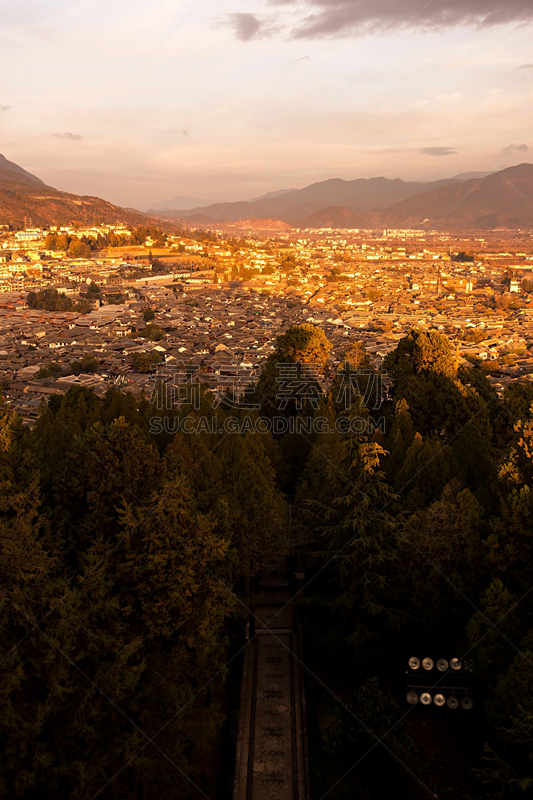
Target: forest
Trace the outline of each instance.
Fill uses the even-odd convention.
[[[446,737],[462,725],[473,747],[468,779],[456,798],[525,798],[533,793],[533,552],[531,526],[533,506],[533,384],[515,383],[498,396],[480,368],[459,366],[447,337],[435,332],[411,331],[386,358],[380,370],[392,383],[377,403],[372,386],[378,376],[362,346],[354,345],[324,392],[329,344],[321,328],[302,324],[282,334],[257,383],[240,401],[228,394],[221,403],[202,385],[197,406],[173,406],[164,412],[170,418],[216,419],[221,423],[188,434],[179,426],[153,426],[153,417],[162,414],[150,397],[135,398],[112,387],[101,400],[89,388],[75,386],[43,403],[33,428],[3,405],[0,415],[1,737],[0,795],[23,799],[230,798],[240,669],[245,627],[257,596],[261,567],[272,554],[283,553],[306,564],[306,581],[297,599],[304,637],[314,798],[426,798],[428,794],[412,708],[405,703],[405,668],[411,655],[451,654],[471,665],[476,708],[446,723]],[[229,434],[222,423],[228,418],[320,417],[332,422],[320,431],[274,434],[254,424]],[[278,395],[283,364],[308,387],[305,396]],[[369,729],[385,746],[375,746]]]

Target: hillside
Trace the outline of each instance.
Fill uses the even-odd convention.
[[[231,223],[226,223],[228,228],[243,229],[248,229],[266,231],[287,231],[292,229],[291,225],[281,220],[268,219],[249,219]]]
[[[31,218],[34,225],[67,224],[73,223],[90,224],[98,222],[107,223],[123,222],[134,225],[145,224],[147,217],[140,212],[123,209],[97,197],[77,195],[59,191],[45,184],[38,178],[0,155],[0,224],[9,224],[20,227],[25,217]]]

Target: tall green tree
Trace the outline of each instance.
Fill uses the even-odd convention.
[[[321,522],[318,527],[320,538],[316,545],[316,556],[325,569],[312,602],[319,602],[329,610],[331,617],[330,636],[340,636],[343,641],[356,646],[375,637],[378,627],[399,626],[403,617],[394,607],[392,588],[394,580],[394,564],[398,558],[398,550],[401,545],[401,530],[389,510],[395,496],[386,481],[380,462],[386,453],[378,443],[364,441],[352,434],[344,437],[342,453],[338,466],[343,486],[338,495],[328,504],[309,499],[306,504]]]
[[[277,413],[281,416],[294,414],[303,409],[307,412],[312,412],[318,404],[321,394],[318,381],[324,374],[328,356],[332,346],[321,328],[308,323],[293,325],[283,334],[277,337],[276,349],[269,357],[257,385],[256,398],[261,405],[262,413],[271,416]]]

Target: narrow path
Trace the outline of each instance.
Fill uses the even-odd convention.
[[[234,790],[234,800],[309,800],[309,791],[305,717],[305,701],[300,663],[300,645],[286,572],[286,557],[280,557],[275,559],[266,571],[260,585],[266,601],[256,607],[255,635],[251,636],[245,652]]]

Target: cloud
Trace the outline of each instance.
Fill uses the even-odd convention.
[[[533,69],[533,64],[524,64],[520,66],[519,65],[518,69]]]
[[[519,144],[512,144],[507,146],[502,149],[502,154],[507,155],[515,151],[525,152],[529,150],[529,146],[523,142]]]
[[[297,59],[292,63],[298,63],[303,61],[310,60],[310,57],[308,56],[304,56],[302,57]]]
[[[247,42],[254,38],[265,35],[267,32],[264,27],[264,23],[252,13],[231,13],[226,16],[226,23],[229,27],[233,28],[236,38],[243,42]]]
[[[189,134],[190,133],[186,130],[184,128],[181,132],[183,136],[188,136]]]
[[[499,0],[441,0],[429,3],[425,0],[404,0],[400,3],[394,0],[268,0],[270,5],[283,6],[295,11],[304,8],[304,15],[292,31],[292,38],[307,39],[372,32],[384,32],[404,27],[422,30],[440,29],[468,25],[483,27],[516,22],[533,22],[533,5],[530,0],[508,0],[504,3]]]
[[[8,105],[0,105],[0,112],[4,112],[10,109],[10,106]]]
[[[82,135],[76,134],[69,132],[67,132],[62,134],[60,133],[56,133],[52,134],[54,137],[68,140],[77,141],[82,139]]]
[[[437,156],[439,157],[457,154],[457,151],[450,147],[442,146],[433,146],[421,149],[420,153],[424,155]]]

